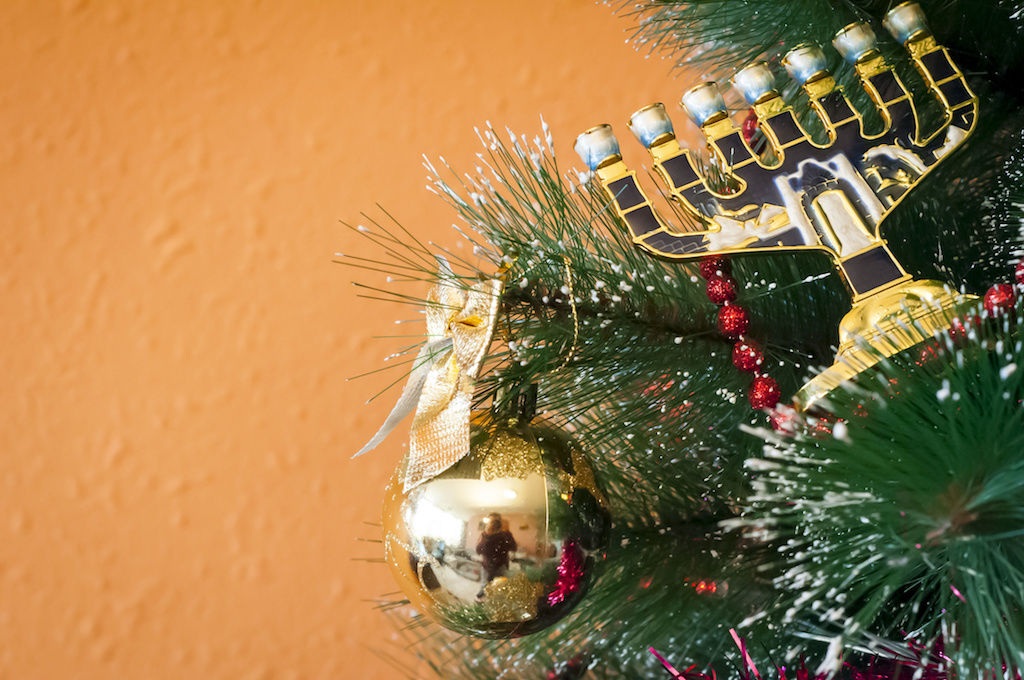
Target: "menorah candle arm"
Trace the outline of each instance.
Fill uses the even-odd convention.
[[[858,129],[861,119],[840,87],[811,100],[811,106],[828,132],[831,140],[835,140],[839,135],[839,131],[848,126],[856,125]]]
[[[690,151],[681,148],[675,139],[671,139],[650,149],[654,168],[663,181],[669,193],[688,215],[699,220],[709,221],[717,212],[715,206],[718,202],[729,198],[730,194],[717,190],[699,168]],[[726,183],[728,169],[723,169],[722,185]]]
[[[918,129],[918,144],[922,146],[929,145],[937,146],[934,152],[937,161],[962,143],[975,126],[978,112],[978,99],[969,86],[963,74],[952,59],[945,47],[939,46],[930,34],[922,38],[908,42],[906,46],[916,67],[945,111],[945,119],[937,130],[924,139]]]
[[[655,211],[647,195],[638,183],[635,172],[630,171],[622,159],[617,140],[610,126],[602,123],[578,135],[574,148],[591,170],[609,199],[609,206],[624,222],[637,246],[659,256],[674,257],[706,251],[708,247],[707,230],[693,231],[671,226]],[[657,169],[669,185],[673,196],[688,214],[697,219],[707,219],[708,211],[714,208],[714,193],[698,169],[690,153],[681,149],[675,138],[670,122],[661,103],[644,107],[631,118],[631,129],[651,152]]]
[[[781,165],[785,158],[786,149],[805,142],[814,145],[810,135],[798,122],[791,108],[786,105],[781,97],[777,94],[751,106],[758,120],[759,126],[777,160],[776,165]]]
[[[855,68],[863,87],[879,112],[884,122],[884,129],[874,137],[890,136],[908,145],[919,145],[918,118],[910,93],[902,81],[885,61],[882,56],[878,56],[856,63]]]
[[[760,61],[739,70],[732,81],[754,111],[772,153],[756,154],[733,123],[717,83],[704,81],[682,95],[683,107],[705,137],[713,162],[704,170],[688,151],[681,149],[663,103],[653,103],[638,110],[628,119],[631,132],[652,155],[653,166],[681,211],[702,224],[673,224],[670,215],[658,215],[634,174],[624,164],[612,127],[604,123],[579,135],[574,148],[599,179],[615,211],[627,225],[637,246],[661,257],[684,259],[701,255],[773,249],[823,249],[834,256],[855,300],[896,284],[908,277],[882,241],[881,224],[897,205],[945,155],[962,143],[974,128],[979,103],[946,50],[934,42],[917,3],[903,1],[886,14],[885,26],[904,46],[947,114],[943,127],[923,140],[918,116],[906,87],[883,59],[869,24],[857,21],[838,32],[833,44],[854,67],[885,122],[885,130],[868,135],[862,120],[832,76],[823,49],[809,42],[795,46],[781,61],[792,78],[800,84],[828,134],[828,141],[812,139],[780,96],[771,67]]]
[[[702,126],[701,130],[707,142],[707,147],[712,155],[717,168],[721,170],[723,176],[721,184],[728,185],[729,191],[718,195],[724,199],[744,193],[749,181],[745,176],[750,177],[756,176],[769,167],[762,162],[759,154],[755,153],[743,137],[741,130],[735,126],[730,118],[723,119]]]
[[[619,217],[624,221],[636,245],[658,255],[671,257],[671,253],[696,253],[706,249],[706,238],[702,232],[685,233],[669,227],[654,209],[648,197],[637,181],[635,172],[629,170],[623,161],[619,160],[597,169],[595,173],[611,202],[611,206]],[[695,217],[701,214],[696,206],[680,194],[679,199],[685,209]],[[686,151],[678,155],[693,170],[692,164]]]

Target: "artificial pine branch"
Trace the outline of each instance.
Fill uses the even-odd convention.
[[[600,661],[600,677],[632,676],[655,668],[635,652],[655,642],[699,663],[716,662],[723,626],[734,626],[752,612],[729,605],[704,609],[694,603],[670,600],[678,586],[680,558],[692,545],[671,528],[719,518],[744,502],[749,490],[741,464],[761,446],[739,426],[764,422],[739,400],[745,378],[734,370],[710,322],[712,310],[690,267],[662,264],[636,252],[621,226],[587,186],[565,178],[538,137],[531,148],[522,137],[503,144],[489,129],[482,136],[488,148],[476,173],[451,185],[435,176],[433,187],[454,205],[466,225],[461,230],[484,263],[461,261],[467,282],[504,264],[508,269],[501,333],[506,343],[495,348],[478,391],[482,407],[504,386],[539,383],[548,418],[573,430],[588,447],[612,498],[620,539],[631,535],[638,552],[616,555],[595,590],[553,638],[543,634],[514,643],[470,643],[456,648],[458,656],[436,666],[451,678],[457,666],[466,678],[497,677],[498,667],[516,666],[524,678],[586,645]],[[764,325],[754,333],[766,338],[773,371],[789,393],[801,383],[809,364],[830,362],[835,324],[849,304],[823,259],[804,258],[737,258],[734,269],[743,288],[741,300]],[[440,249],[404,238],[394,226],[362,231],[386,252],[382,262],[355,260],[357,266],[386,270],[418,286],[420,292],[390,295],[403,304],[417,306],[426,281],[434,280],[433,257]],[[766,557],[729,573],[739,592],[767,599],[761,577],[777,575],[782,567]],[[1011,196],[992,209],[994,227],[978,237],[979,243],[1001,238],[1010,251],[1017,238],[1016,204]],[[790,637],[802,631],[768,621],[762,637],[766,648],[783,651],[799,648]],[[920,248],[921,239],[952,240],[969,233],[965,221],[950,231],[906,228]],[[980,182],[965,188],[965,195],[991,196],[1000,179],[979,190]],[[632,591],[642,574],[664,574],[638,595]],[[731,566],[732,550],[718,552],[719,564]],[[568,260],[574,299],[564,269]],[[416,345],[400,349],[399,356],[416,351]],[[1005,254],[990,258],[994,269]],[[581,326],[574,329],[573,306]],[[387,297],[388,287],[374,292]]]
[[[861,644],[873,646],[868,634],[905,638],[928,649],[942,648],[947,671],[959,677],[1001,677],[1024,668],[1024,539],[1024,343],[1020,330],[1024,305],[991,318],[976,308],[963,310],[968,332],[945,335],[923,352],[917,347],[882,363],[829,395],[828,412],[839,421],[830,436],[799,434],[791,441],[770,434],[764,457],[747,462],[755,474],[752,504],[740,526],[758,528],[785,546],[775,562],[781,568],[775,582],[784,596],[762,616],[832,639],[830,664],[838,663],[842,649]]]
[[[707,652],[724,638],[717,633],[748,613],[749,597],[765,587],[761,576],[722,569],[735,563],[736,546],[701,552],[718,565],[717,582],[731,584],[722,605],[695,609],[691,600],[677,601],[680,557],[693,554],[697,540],[720,541],[714,529],[702,530],[696,538],[673,528],[693,526],[713,527],[719,518],[731,516],[749,490],[740,464],[756,447],[756,441],[742,432],[740,425],[766,422],[763,415],[751,410],[742,396],[749,378],[732,367],[730,347],[712,328],[713,309],[693,268],[663,264],[637,252],[622,226],[587,187],[564,179],[546,148],[536,142],[529,152],[521,138],[503,145],[492,132],[485,132],[487,170],[459,182],[464,194],[435,177],[434,188],[454,205],[466,223],[462,230],[485,262],[476,268],[462,267],[467,282],[504,262],[508,270],[499,335],[505,342],[494,346],[477,393],[482,407],[504,387],[538,383],[548,419],[571,430],[589,450],[612,503],[622,548],[577,617],[565,624],[574,631],[557,650],[560,658],[572,644],[583,644],[602,621],[623,621],[606,636],[615,649],[633,648],[643,634],[644,621],[673,619],[657,640],[683,650]],[[818,290],[830,283],[787,262],[758,258],[737,264],[736,274],[746,285],[741,295],[757,308],[775,305],[793,313],[779,325],[805,326],[809,315],[829,312],[807,289]],[[376,269],[398,263],[394,274],[411,280],[432,276],[430,247],[402,238],[396,226],[357,230],[386,251]],[[799,344],[767,344],[773,372],[791,387],[798,385],[809,361],[827,358],[831,329]],[[642,649],[622,662],[635,669],[651,663]],[[541,636],[523,642],[515,656],[530,655]],[[394,291],[395,301],[415,305],[417,294]],[[664,574],[634,595],[637,584],[659,570]],[[579,329],[575,331],[571,308],[576,307]],[[414,352],[417,346],[406,346],[398,356]],[[499,644],[491,653],[512,651]]]
[[[736,70],[759,58],[773,58],[802,42],[812,39],[826,46],[838,30],[855,21],[877,19],[898,2],[891,0],[605,0],[632,22],[631,39],[638,48],[668,57],[677,68],[704,70],[713,78],[728,79]],[[969,71],[986,72],[1000,78],[1007,78],[1007,89],[1011,89],[1024,59],[1024,47],[1018,39],[1024,24],[1024,3],[1020,0],[921,0],[935,33],[958,54],[957,60],[968,59]],[[887,59],[904,60],[897,51],[890,51],[883,46]]]

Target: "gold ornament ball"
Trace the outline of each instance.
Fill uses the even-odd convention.
[[[489,638],[513,638],[543,630],[568,614],[582,599],[606,550],[610,523],[606,498],[598,487],[588,458],[569,435],[539,421],[493,426],[473,425],[470,453],[447,471],[404,492],[399,468],[388,485],[383,511],[386,559],[402,591],[417,610],[455,632]]]

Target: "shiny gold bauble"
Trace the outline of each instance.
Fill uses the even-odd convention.
[[[583,597],[605,552],[610,521],[606,500],[595,481],[593,469],[580,447],[566,433],[536,421],[496,426],[473,426],[470,454],[438,476],[403,492],[400,467],[387,487],[383,513],[386,558],[401,589],[415,608],[445,627],[461,633],[490,638],[517,637],[540,631],[567,615]]]

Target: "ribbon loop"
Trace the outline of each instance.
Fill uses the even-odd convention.
[[[455,282],[456,278],[446,260],[438,256],[438,282],[429,293],[425,310],[428,340],[418,355],[406,386],[381,428],[354,457],[359,456],[376,447],[410,414],[414,412],[410,436],[410,446],[403,474],[403,486],[406,491],[446,470],[469,453],[470,417],[475,381],[490,344],[497,318],[503,280],[490,278],[466,288]]]

